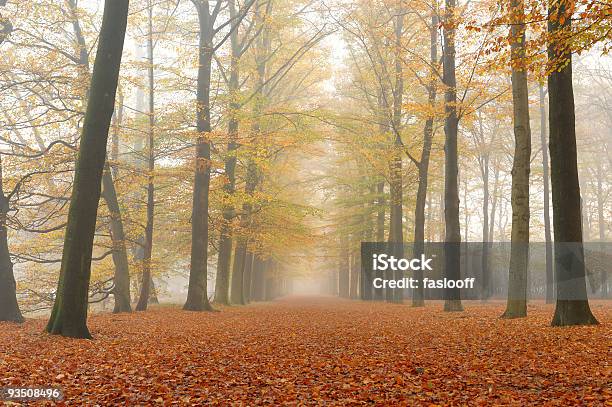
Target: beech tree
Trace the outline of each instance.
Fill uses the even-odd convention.
[[[147,164],[148,168],[147,181],[147,212],[144,238],[143,263],[143,268],[140,294],[136,309],[138,311],[146,310],[149,302],[152,288],[151,263],[152,258],[153,242],[154,215],[155,205],[154,197],[155,191],[154,179],[155,159],[154,140],[155,142],[155,114],[154,91],[154,53],[153,30],[153,4],[147,0],[148,20],[147,47],[148,77],[148,123]]]
[[[458,128],[459,120],[457,110],[457,88],[455,58],[456,10],[456,0],[445,0],[445,10],[443,26],[444,45],[443,50],[443,82],[446,87],[445,92],[445,110],[446,114],[444,127],[445,137],[445,180],[444,197],[445,219],[445,231],[444,272],[447,279],[460,280],[460,250],[461,236],[459,218],[458,163]],[[458,288],[446,288],[444,311],[462,311],[460,292]]]
[[[192,220],[191,255],[188,294],[184,309],[196,311],[212,310],[207,293],[209,228],[208,224],[211,150],[210,141],[206,139],[212,130],[210,99],[212,62],[215,51],[228,39],[229,35],[224,36],[215,43],[215,37],[225,26],[230,25],[230,33],[237,28],[239,24],[230,24],[237,19],[242,19],[253,4],[254,0],[245,5],[241,13],[233,19],[220,24],[216,27],[214,25],[222,9],[223,1],[216,2],[213,8],[208,0],[192,0],[198,14],[199,30],[197,90],[196,103],[196,125],[198,134],[196,144],[195,174],[194,179]]]
[[[525,56],[525,17],[524,4],[522,0],[512,0],[509,9],[511,29],[510,33],[512,78],[513,114],[515,144],[512,173],[512,193],[511,197],[512,211],[512,226],[507,307],[503,315],[504,318],[512,318],[525,317],[527,313],[527,288],[529,253],[529,221],[530,217],[529,196],[531,149],[531,138],[527,74]]]
[[[20,311],[16,296],[16,284],[13,272],[13,266],[10,256],[8,244],[8,237],[6,221],[8,210],[8,201],[3,188],[2,170],[1,153],[0,156],[0,321],[24,322]],[[0,14],[0,46],[12,30],[12,25],[9,20]],[[1,0],[0,6],[6,6],[6,0]]]
[[[571,0],[549,1],[548,16],[548,31],[549,35],[548,56],[551,67],[548,75],[550,151],[553,216],[555,251],[555,280],[557,291],[555,312],[552,321],[552,326],[589,325],[598,323],[590,310],[587,294],[582,229],[582,218],[580,188],[578,176],[574,97],[572,78],[572,51],[567,42],[567,34],[572,28],[571,18],[575,3]]]
[[[88,291],[91,272],[91,260],[97,212],[105,160],[108,134],[115,103],[115,99],[128,16],[129,0],[107,0],[105,4],[103,19],[97,52],[92,75],[88,102],[81,137],[65,237],[64,250],[57,292],[53,309],[46,329],[49,333],[78,338],[91,338],[87,325]]]

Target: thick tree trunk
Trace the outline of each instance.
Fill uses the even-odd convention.
[[[150,299],[152,281],[151,268],[153,240],[154,220],[154,194],[155,190],[154,183],[155,155],[154,147],[155,129],[154,79],[153,35],[153,17],[151,0],[148,0],[148,36],[147,40],[148,66],[149,94],[149,99],[148,114],[149,118],[148,141],[148,175],[147,198],[147,220],[145,230],[145,234],[142,281],[140,296],[135,310],[142,311],[146,310]]]
[[[549,182],[550,178],[549,165],[547,135],[547,122],[545,104],[545,95],[543,86],[539,85],[540,129],[540,139],[542,152],[543,186],[544,201],[543,205],[545,234],[545,250],[546,272],[546,303],[554,303],[554,288],[553,247],[551,235],[550,206],[550,187]]]
[[[59,281],[54,306],[46,330],[51,333],[70,337],[87,338],[91,337],[86,325],[88,302],[88,293],[91,270],[91,262],[96,221],[109,129],[114,106],[128,13],[129,0],[107,0],[105,6],[96,59],[91,80],[89,99],[84,120],[68,217]]]
[[[113,260],[115,268],[114,281],[115,285],[114,292],[115,303],[113,312],[131,312],[130,283],[129,268],[122,217],[114,182],[117,176],[117,167],[116,162],[118,158],[119,128],[123,120],[123,98],[119,82],[117,88],[117,93],[119,109],[113,114],[112,123],[111,159],[116,163],[109,170],[107,161],[104,168],[102,183],[102,195],[111,214],[110,225],[111,238],[113,245]],[[69,10],[71,14],[73,30],[79,50],[78,64],[84,77],[91,81],[89,57],[86,41],[81,28],[76,0],[68,0]],[[37,136],[39,146],[44,145],[41,139]]]
[[[419,163],[418,170],[419,177],[415,208],[414,251],[413,257],[418,258],[424,253],[425,231],[425,208],[427,197],[429,162],[433,137],[434,116],[432,112],[426,120],[423,132],[423,147]],[[428,106],[433,110],[436,99],[436,95],[435,68],[438,64],[437,41],[438,20],[437,13],[435,6],[432,12],[430,31],[430,62],[432,71],[431,76],[431,81],[428,87]],[[414,276],[418,283],[418,287],[414,290],[412,302],[412,306],[417,307],[424,307],[423,270],[418,270],[414,272]]]
[[[105,163],[102,181],[103,190],[102,195],[110,213],[110,229],[113,246],[113,251],[112,256],[115,268],[113,293],[115,302],[113,312],[116,313],[132,311],[131,307],[130,284],[129,265],[126,246],[126,238],[123,226],[120,209],[109,163]]]
[[[444,200],[445,228],[445,251],[444,255],[445,265],[444,272],[447,279],[460,280],[460,248],[461,238],[459,216],[458,171],[458,153],[457,149],[458,127],[456,84],[455,51],[455,12],[456,0],[445,0],[445,22],[443,30],[444,45],[443,52],[443,81],[446,87],[445,96],[445,180]],[[463,311],[459,288],[447,288],[445,292],[444,311]]]
[[[4,193],[3,186],[3,178],[1,156],[0,154],[0,321],[18,322],[21,323],[24,319],[19,308],[16,296],[16,284],[13,271],[13,266],[10,255],[8,244],[8,232],[6,223],[7,215],[9,208],[9,203]]]
[[[16,296],[16,284],[13,271],[13,266],[10,256],[8,244],[8,233],[6,224],[6,220],[9,207],[9,203],[4,195],[3,188],[2,165],[0,160],[0,321],[23,322],[24,319],[19,308]],[[6,19],[0,18],[0,44],[4,41],[11,32],[13,28],[11,23]],[[0,6],[5,6],[6,0],[0,0]]]
[[[551,177],[555,250],[555,280],[557,288],[556,306],[552,326],[583,325],[598,324],[589,307],[586,286],[586,276],[582,243],[580,192],[577,163],[574,97],[573,90],[571,53],[555,39],[562,31],[571,30],[571,18],[566,18],[562,23],[558,17],[573,7],[572,0],[563,0],[559,2],[551,1],[549,5],[548,31],[552,38],[548,45],[549,60],[559,68],[551,69],[548,79],[549,101],[549,113]],[[568,242],[576,247],[572,248],[566,247]]]
[[[512,187],[511,196],[512,218],[511,246],[507,306],[502,318],[518,318],[527,316],[527,288],[529,253],[529,220],[530,216],[529,201],[529,184],[531,149],[531,136],[528,91],[527,74],[525,63],[525,17],[523,0],[512,0],[510,11],[512,16],[511,39],[512,86],[513,104],[513,114],[515,146],[512,174]]]
[[[208,221],[210,170],[210,143],[207,138],[211,131],[210,91],[212,58],[214,51],[212,42],[213,36],[213,29],[207,1],[195,3],[198,10],[199,22],[199,64],[197,82],[197,95],[196,120],[197,130],[199,134],[196,143],[196,153],[192,213],[192,239],[190,271],[187,299],[183,309],[195,311],[212,310],[208,299],[207,288],[208,270],[207,266],[208,258]]]

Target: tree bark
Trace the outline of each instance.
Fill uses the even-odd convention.
[[[339,296],[345,298],[349,298],[350,294],[350,259],[348,237],[344,232],[341,232],[340,241],[339,272],[338,270],[339,280]]]
[[[265,14],[261,15],[256,10],[256,16],[263,27],[261,37],[257,44],[256,55],[257,86],[256,97],[253,109],[253,117],[255,118],[252,125],[252,131],[253,135],[252,143],[256,144],[261,135],[260,120],[263,110],[265,102],[265,87],[267,71],[267,63],[269,59],[270,47],[270,40],[268,24],[266,18],[271,12],[271,3],[268,3]],[[247,237],[242,236],[237,238],[236,248],[234,254],[234,262],[232,270],[232,281],[231,302],[235,304],[245,304],[244,291],[244,271],[247,253],[248,241]],[[253,157],[248,158],[246,172],[245,192],[247,196],[252,196],[259,182],[257,164]],[[251,216],[252,206],[248,201],[242,205],[242,213],[240,222],[243,230],[247,230],[251,225]],[[256,149],[252,148],[252,154],[256,154]]]
[[[597,195],[598,217],[598,227],[600,247],[600,253],[602,256],[605,252],[605,239],[606,241],[605,230],[606,222],[604,216],[604,194],[603,190],[604,174],[601,161],[597,161],[596,175],[597,179]],[[608,270],[606,267],[602,272],[601,279],[601,298],[607,298],[608,292],[608,284],[607,280]]]
[[[529,199],[529,184],[531,149],[531,136],[528,91],[527,74],[525,63],[525,16],[523,0],[512,0],[510,10],[512,24],[511,29],[511,50],[513,113],[515,145],[512,173],[512,188],[511,195],[512,217],[511,246],[507,306],[502,318],[514,318],[527,317],[527,287],[529,255],[529,220],[530,216]]]
[[[154,181],[155,157],[154,145],[155,131],[154,75],[153,34],[153,8],[151,0],[148,0],[148,27],[147,46],[149,97],[148,116],[149,120],[148,143],[148,174],[147,197],[147,220],[145,229],[144,254],[142,264],[143,268],[141,290],[136,310],[141,311],[146,310],[150,299],[152,281],[151,268],[153,240],[154,220],[154,194],[155,190]]]
[[[238,42],[238,30],[234,29],[230,35],[231,50],[230,71],[228,84],[229,104],[228,136],[227,153],[224,163],[225,175],[227,179],[223,187],[226,195],[231,197],[235,191],[236,152],[238,145],[236,141],[239,124],[237,115],[239,110],[238,95],[240,86],[239,79],[239,63],[241,51]],[[231,257],[233,241],[230,223],[235,216],[235,209],[232,205],[228,205],[222,209],[223,222],[220,229],[220,235],[217,272],[215,287],[215,302],[229,306],[229,292]],[[230,0],[229,4],[230,12],[230,18],[236,19],[236,9],[234,0]]]
[[[415,208],[414,251],[413,257],[418,258],[424,253],[425,231],[425,207],[427,199],[428,178],[429,162],[432,144],[433,136],[434,113],[431,113],[426,120],[423,132],[423,147],[418,167],[418,185]],[[436,94],[435,68],[438,63],[437,41],[438,21],[436,4],[434,4],[431,17],[430,36],[430,50],[431,80],[427,88],[428,94],[428,105],[432,112],[435,106]],[[418,287],[414,290],[412,302],[412,306],[417,307],[424,307],[423,271],[419,269],[414,272],[415,279],[418,281]]]
[[[551,37],[548,46],[548,57],[554,68],[548,76],[549,104],[549,113],[551,177],[555,250],[555,277],[557,292],[555,312],[551,325],[556,326],[581,325],[598,324],[589,307],[586,286],[586,274],[582,241],[580,191],[577,164],[574,97],[572,79],[572,64],[571,53],[558,38],[560,34],[565,33],[571,29],[571,18],[565,18],[563,22],[559,17],[573,8],[573,0],[551,1],[549,2],[548,19],[548,32]],[[569,253],[565,245],[569,242],[577,247],[574,253]]]
[[[243,277],[243,295],[244,303],[247,304],[251,302],[252,292],[252,285],[253,273],[254,261],[255,255],[250,251],[248,251],[246,256]]]
[[[244,236],[240,236],[237,240],[234,256],[234,262],[232,271],[231,304],[245,304],[244,291],[244,270],[246,263],[248,239]],[[258,183],[257,168],[254,161],[250,159],[247,165],[247,170],[245,191],[248,196],[253,194]],[[246,230],[250,227],[251,215],[252,207],[250,203],[245,203],[242,208],[243,212],[241,219],[241,227]],[[260,126],[256,125],[255,132],[257,135]]]
[[[259,256],[255,255],[254,258],[253,270],[252,285],[252,295],[251,297],[253,301],[265,301],[265,288],[266,272],[269,262],[268,260],[264,261]]]
[[[446,115],[444,128],[445,134],[445,189],[444,193],[445,233],[445,266],[444,270],[446,279],[460,280],[460,248],[461,238],[459,216],[458,171],[458,153],[457,149],[458,127],[456,84],[455,51],[455,40],[456,24],[454,15],[456,6],[456,0],[445,0],[446,9],[445,14],[445,21],[443,31],[444,44],[443,53],[443,82],[446,86],[445,95],[445,111]],[[446,288],[445,293],[444,311],[463,311],[459,288]]]
[[[107,160],[105,164],[102,180],[102,184],[103,188],[102,195],[110,213],[110,229],[113,246],[113,250],[112,257],[115,268],[114,277],[114,287],[113,291],[114,299],[114,313],[127,312],[132,312],[131,303],[130,286],[129,263],[127,255],[126,243],[126,238],[121,217],[121,213],[117,195],[112,176],[110,165]]]
[[[115,301],[113,313],[131,312],[129,264],[127,258],[127,251],[125,243],[125,236],[121,211],[118,201],[118,197],[114,183],[117,176],[117,167],[119,128],[123,120],[123,97],[121,93],[120,83],[117,83],[117,96],[119,100],[119,108],[112,116],[112,137],[111,158],[116,163],[107,170],[108,160],[105,164],[102,182],[102,195],[111,215],[110,224],[110,231],[113,248],[113,261],[115,268],[114,281],[115,287],[113,291]],[[78,65],[84,78],[91,81],[89,55],[85,38],[81,28],[76,0],[68,0],[68,4],[71,15],[73,28],[79,52]],[[39,145],[44,145],[39,135],[37,137]]]
[[[77,161],[64,244],[64,248],[57,291],[54,306],[46,330],[53,334],[79,338],[92,338],[86,325],[88,302],[88,291],[91,272],[91,262],[95,229],[102,177],[106,155],[106,148],[111,118],[113,112],[127,22],[129,0],[106,0],[97,53],[92,76],[88,103],[83,124],[80,147]]]
[[[389,242],[391,246],[393,254],[397,258],[403,257],[403,191],[402,168],[402,143],[400,131],[402,110],[403,92],[403,73],[401,55],[402,46],[401,41],[403,30],[404,15],[402,6],[400,5],[396,18],[394,34],[395,34],[394,67],[395,83],[393,90],[393,112],[392,123],[394,138],[394,152],[389,166],[390,178],[390,219]],[[386,298],[392,302],[399,303],[403,302],[403,289],[398,288],[387,290],[392,294]],[[403,278],[403,271],[394,271],[393,278],[397,280]]]
[[[13,266],[10,256],[8,244],[8,232],[6,222],[9,207],[9,203],[3,191],[3,184],[1,154],[0,156],[0,321],[23,322],[24,320],[21,314],[16,297],[16,284],[13,271]],[[9,20],[0,18],[0,45],[12,31],[13,27]],[[5,6],[6,1],[0,1],[0,6]]]
[[[543,186],[544,201],[543,205],[545,234],[545,250],[546,272],[546,303],[550,304],[554,302],[554,290],[553,247],[551,235],[550,206],[550,179],[547,134],[547,123],[545,103],[545,95],[543,86],[540,83],[539,90],[540,126],[540,139],[542,152]]]
[[[9,203],[3,189],[3,178],[1,157],[0,153],[0,321],[16,322],[21,323],[24,319],[19,308],[16,296],[16,284],[13,271],[13,266],[10,255],[8,244],[8,233],[6,221],[9,208]]]
[[[489,210],[490,192],[489,188],[490,168],[490,146],[484,147],[485,135],[481,116],[479,113],[478,120],[480,137],[484,150],[481,154],[480,166],[483,183],[483,203],[482,210],[483,214],[482,235],[482,255],[481,259],[482,281],[482,287],[481,300],[485,302],[490,298],[490,279],[489,256]]]
[[[359,275],[361,271],[360,256],[354,253],[350,257],[351,261],[350,274],[350,278],[349,297],[354,300],[359,299]]]
[[[208,256],[208,217],[210,174],[210,143],[207,138],[211,131],[210,91],[211,77],[211,67],[214,50],[213,45],[213,29],[208,0],[193,2],[197,6],[199,25],[199,60],[197,82],[197,91],[196,126],[199,134],[196,143],[196,153],[192,213],[192,239],[190,271],[187,299],[183,309],[195,311],[212,310],[208,299],[207,288],[208,270],[207,266]]]

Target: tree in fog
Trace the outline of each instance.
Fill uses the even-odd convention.
[[[527,316],[527,288],[529,253],[529,220],[530,216],[529,199],[529,182],[531,151],[531,137],[529,108],[525,42],[526,38],[525,29],[525,6],[522,0],[511,0],[509,11],[511,28],[510,38],[511,44],[512,89],[513,103],[513,117],[515,144],[512,173],[512,193],[511,197],[512,217],[511,247],[507,307],[503,315],[504,318],[514,318]]]
[[[8,201],[3,187],[1,153],[0,156],[0,321],[22,322],[23,318],[20,311],[16,296],[16,284],[13,272],[13,264],[10,255],[8,244],[8,233],[6,221],[9,208]],[[12,25],[9,20],[0,14],[0,46],[12,30]],[[0,6],[6,6],[6,0],[1,0]]]
[[[460,280],[460,250],[461,236],[459,218],[458,163],[458,131],[459,119],[457,110],[457,89],[455,51],[456,23],[456,0],[445,0],[445,10],[443,30],[444,45],[443,50],[443,82],[446,87],[445,94],[445,110],[446,114],[444,127],[445,135],[445,188],[444,196],[445,218],[445,229],[444,274],[447,279]],[[444,311],[462,311],[463,309],[458,288],[446,288]]]
[[[580,187],[578,177],[574,95],[572,79],[572,51],[567,42],[567,34],[571,29],[571,12],[575,6],[572,0],[562,0],[549,3],[548,18],[548,32],[550,36],[548,47],[549,62],[552,66],[548,78],[551,176],[555,253],[555,280],[557,287],[556,305],[552,325],[557,326],[598,324],[591,311],[587,297],[586,280],[586,272],[584,260]]]
[[[51,333],[80,338],[91,338],[86,324],[88,303],[88,293],[91,271],[91,261],[95,228],[102,177],[106,155],[106,147],[111,119],[113,112],[127,22],[129,0],[110,0],[105,2],[104,13],[97,52],[92,75],[88,101],[81,138],[70,205],[60,274],[54,306],[46,330]]]

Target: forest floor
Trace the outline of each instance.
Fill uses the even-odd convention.
[[[272,302],[225,308],[216,313],[186,312],[174,307],[156,307],[145,313],[93,315],[88,323],[95,340],[72,340],[43,333],[45,319],[32,319],[21,325],[0,323],[0,386],[54,386],[63,388],[68,405],[107,405],[298,404],[346,405],[364,403],[395,405],[612,405],[610,350],[612,334],[612,303],[593,302],[592,309],[602,325],[587,327],[553,328],[549,326],[553,308],[543,304],[529,305],[529,317],[518,320],[500,320],[503,304],[465,303],[466,311],[461,313],[444,313],[440,303],[430,303],[426,308],[416,309],[406,305],[361,302],[321,297],[293,297]]]

